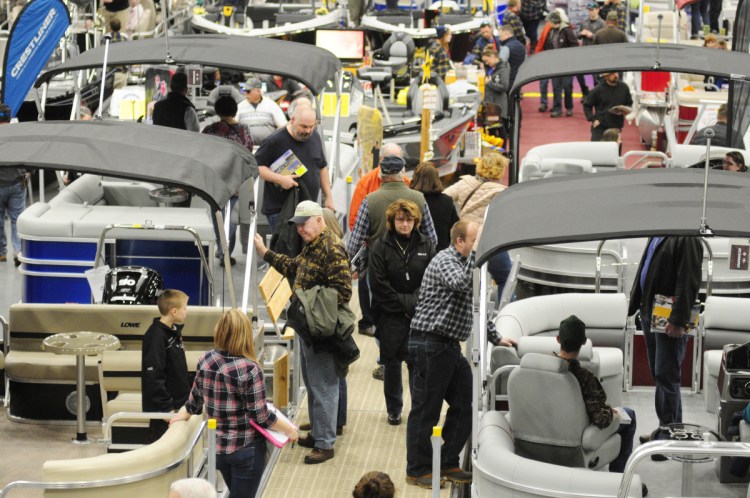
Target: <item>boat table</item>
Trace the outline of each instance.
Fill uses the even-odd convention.
[[[77,432],[76,437],[71,441],[76,444],[86,444],[91,441],[87,438],[85,423],[86,404],[85,387],[85,356],[100,354],[105,351],[120,349],[120,341],[116,336],[106,333],[82,331],[78,332],[61,333],[52,335],[43,340],[42,349],[57,354],[76,355]]]

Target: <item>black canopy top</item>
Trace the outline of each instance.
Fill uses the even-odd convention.
[[[224,206],[245,180],[258,174],[256,160],[247,149],[228,139],[165,127],[112,121],[52,121],[48,122],[26,122],[0,126],[0,167],[35,168],[65,170],[151,182],[184,188],[206,200],[214,211]]]
[[[198,64],[238,70],[281,75],[301,82],[317,95],[324,87],[326,81],[332,78],[342,67],[341,63],[331,52],[311,45],[287,41],[255,37],[199,34],[169,37],[169,51],[176,64]],[[109,44],[108,67],[136,64],[165,64],[166,46],[164,38],[151,38]],[[106,47],[102,46],[88,50],[41,74],[34,86],[39,87],[54,76],[63,72],[102,67]]]
[[[661,44],[658,51],[660,66],[654,67],[657,60],[657,45],[653,43],[622,43],[614,44],[586,46],[544,51],[528,58],[520,67],[510,93],[512,100],[525,84],[541,79],[578,74],[600,73],[614,71],[644,71],[655,70],[720,76],[727,78],[748,79],[750,68],[750,54],[687,45]]]
[[[496,252],[524,246],[663,235],[698,235],[702,213],[704,170],[698,169],[682,168],[599,173],[529,181],[513,185],[496,196],[489,205],[477,251],[477,265],[482,264]],[[750,174],[710,170],[706,212],[707,223],[716,236],[733,237],[748,237],[750,233]]]

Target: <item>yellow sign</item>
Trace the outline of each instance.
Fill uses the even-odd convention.
[[[231,17],[233,13],[234,8],[230,5],[225,5],[223,8],[223,13],[225,17]]]
[[[124,99],[120,101],[119,116],[119,120],[127,120],[134,121],[141,117],[146,115],[146,111],[145,100],[129,99]]]
[[[335,93],[327,92],[323,94],[323,100],[322,113],[324,117],[335,117],[336,113],[337,98]],[[350,114],[350,95],[346,93],[341,95],[341,106],[340,117],[348,117]]]

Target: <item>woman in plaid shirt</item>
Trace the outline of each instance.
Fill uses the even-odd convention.
[[[298,435],[295,427],[277,417],[266,405],[265,387],[261,367],[256,363],[250,322],[248,316],[235,308],[225,313],[219,321],[214,332],[215,349],[207,352],[199,359],[195,379],[187,402],[170,422],[186,420],[193,414],[200,414],[205,406],[208,418],[217,419],[216,467],[220,471],[232,497],[251,498],[255,496],[263,471],[265,460],[265,439],[250,424],[251,419],[262,427],[285,433],[293,441],[297,441]]]

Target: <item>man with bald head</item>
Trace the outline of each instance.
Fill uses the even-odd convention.
[[[276,233],[279,226],[282,207],[292,189],[302,186],[307,187],[301,193],[299,200],[309,199],[317,202],[321,189],[325,200],[325,206],[333,210],[333,200],[328,169],[322,142],[319,135],[314,132],[317,123],[315,110],[308,106],[297,106],[288,124],[284,127],[277,130],[268,137],[257,151],[255,157],[259,167],[259,174],[265,182],[261,212],[267,217],[272,233]],[[302,175],[283,175],[271,169],[271,164],[288,151],[291,151],[308,170]]]

